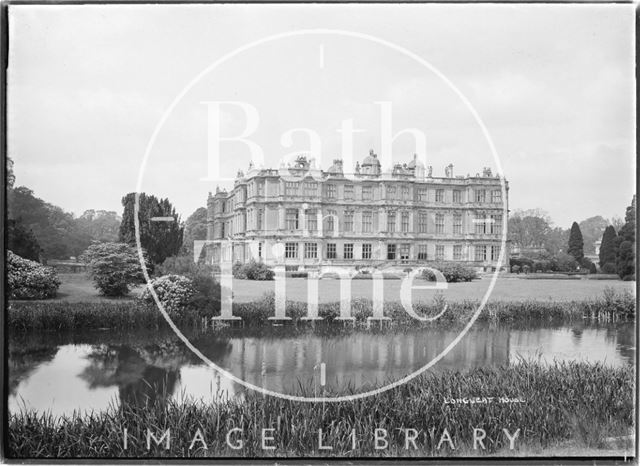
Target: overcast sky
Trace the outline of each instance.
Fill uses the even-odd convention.
[[[362,159],[370,148],[380,152],[380,100],[393,104],[393,132],[415,127],[426,135],[426,158],[437,176],[444,176],[444,166],[454,163],[454,175],[476,174],[486,166],[498,170],[485,137],[466,106],[445,80],[453,84],[477,111],[494,142],[503,172],[510,184],[510,209],[545,209],[557,225],[564,227],[593,215],[622,216],[635,190],[635,178],[633,5],[402,5],[185,5],[11,6],[8,90],[8,145],[15,164],[16,183],[33,189],[37,196],[78,215],[87,209],[121,210],[120,197],[134,190],[145,149],[165,110],[196,76],[225,54],[253,41],[279,33],[317,28],[359,32],[407,49],[431,64],[441,75],[382,43],[349,36],[317,32],[265,42],[237,55],[207,73],[184,95],[161,127],[147,162],[142,188],[146,192],[169,197],[184,218],[206,202],[207,192],[215,190],[215,182],[203,180],[207,173],[207,101],[242,101],[257,109],[261,123],[250,138],[265,151],[265,165],[276,167],[285,154],[310,150],[307,136],[296,134],[285,148],[281,135],[291,128],[311,128],[321,137],[320,159],[324,169],[342,153],[341,121],[351,119],[358,130],[353,143],[356,159]],[[242,143],[223,143],[222,176],[231,177],[250,163],[247,149]],[[227,106],[221,116],[223,135],[240,134],[247,122],[241,109]],[[404,134],[393,143],[393,162],[407,162],[417,150],[412,137]]]

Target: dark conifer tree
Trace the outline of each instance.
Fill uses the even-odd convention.
[[[605,273],[616,273],[617,240],[617,235],[614,226],[608,226],[605,230],[602,238],[599,253],[599,263],[601,271]]]
[[[577,222],[573,222],[570,232],[569,240],[568,245],[568,253],[574,257],[580,263],[584,256],[584,243],[581,231],[579,226]]]
[[[152,264],[161,264],[166,258],[177,254],[182,246],[184,228],[174,208],[168,199],[158,199],[154,196],[141,193],[139,197],[139,214],[140,240],[142,248],[147,251],[148,257]],[[135,205],[135,193],[129,193],[121,200],[124,208],[119,234],[119,241],[132,245],[136,245],[136,236],[134,219]],[[153,217],[173,217],[175,221],[153,221]]]

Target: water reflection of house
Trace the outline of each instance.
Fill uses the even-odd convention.
[[[358,391],[365,384],[379,384],[391,378],[396,379],[412,373],[440,354],[459,334],[455,331],[422,331],[403,334],[390,334],[356,333],[343,336],[323,337],[314,335],[292,338],[265,339],[253,338],[230,340],[232,350],[224,361],[224,365],[250,383],[273,390],[281,390],[291,393],[297,390],[299,382],[308,387],[318,383],[318,365],[325,362],[327,385],[337,389],[350,384]],[[501,328],[491,328],[485,325],[472,328],[435,366],[434,370],[464,368],[491,365],[509,364],[509,331]]]

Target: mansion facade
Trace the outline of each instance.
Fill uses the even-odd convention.
[[[505,267],[508,256],[507,250],[499,264],[504,214],[507,210],[508,184],[486,168],[475,176],[453,176],[453,165],[446,166],[445,177],[432,177],[432,167],[425,168],[416,158],[405,164],[396,164],[389,173],[383,173],[376,154],[371,151],[361,164],[357,164],[353,174],[344,175],[342,160],[336,160],[327,171],[315,168],[313,162],[301,156],[290,166],[272,169],[250,167],[247,173],[239,172],[233,188],[229,192],[219,189],[207,200],[207,257],[214,263],[221,261],[246,262],[252,258],[270,265],[285,265],[288,270],[316,269],[320,266],[379,267],[440,261],[455,261],[483,270]]]

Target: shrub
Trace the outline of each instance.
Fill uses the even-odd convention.
[[[558,271],[565,272],[575,272],[578,267],[578,263],[575,258],[571,255],[563,252],[557,254]]]
[[[259,280],[273,280],[275,273],[262,262],[257,262],[253,259],[245,264],[235,263],[232,270],[233,276],[240,279]]]
[[[512,273],[516,273],[519,274],[521,269],[522,268],[518,265],[512,265],[511,268]]]
[[[195,263],[192,256],[188,255],[182,256],[173,256],[166,259],[162,264],[157,267],[157,272],[163,275],[181,275],[191,280],[194,292],[189,305],[204,315],[219,315],[221,292],[221,288],[219,283],[214,277],[215,267],[201,262]]]
[[[441,263],[437,263],[429,265],[429,267],[440,271],[444,276],[447,282],[469,282],[478,277],[475,270],[456,263],[450,263],[445,262]],[[429,270],[424,270],[422,275],[425,280],[435,281],[435,274]]]
[[[166,275],[152,279],[151,283],[160,302],[169,314],[175,314],[179,315],[191,305],[195,293],[195,289],[190,279],[180,275]],[[146,287],[139,299],[148,304],[155,304],[152,294]]]
[[[596,265],[588,258],[587,257],[583,257],[580,262],[580,267],[588,271],[588,273],[596,273],[597,271]]]
[[[617,270],[615,264],[616,263],[608,262],[601,267],[601,273],[604,274],[616,274]]]
[[[103,295],[114,297],[127,295],[132,285],[144,283],[144,278],[138,256],[138,252],[136,248],[124,243],[93,243],[79,258],[88,265],[88,272],[94,281],[96,287]]]
[[[241,279],[247,279],[247,276],[245,270],[245,265],[239,262],[237,262],[233,264],[232,269],[232,274],[234,278]]]
[[[53,268],[46,267],[36,262],[20,257],[9,250],[7,253],[7,267],[9,299],[45,299],[55,297],[60,283],[56,273]]]

